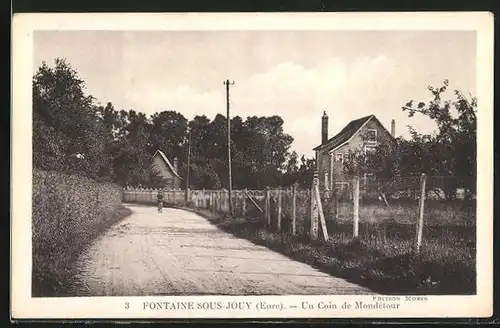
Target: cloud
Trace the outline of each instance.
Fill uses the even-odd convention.
[[[336,133],[351,120],[374,113],[387,128],[392,118],[396,119],[396,133],[403,133],[407,124],[415,125],[422,133],[433,129],[432,121],[418,115],[409,119],[400,107],[410,99],[429,100],[428,84],[437,85],[445,78],[450,79],[450,89],[457,87],[466,93],[476,91],[476,35],[472,32],[424,32],[377,32],[373,33],[341,32],[255,32],[160,32],[80,31],[36,32],[34,40],[34,64],[38,65],[43,59],[52,64],[55,57],[65,57],[81,74],[88,87],[88,92],[104,103],[111,101],[117,109],[133,109],[149,115],[165,109],[178,111],[188,118],[202,114],[212,117],[226,111],[226,97],[222,80],[228,77],[237,80],[231,91],[231,114],[246,117],[252,115],[281,115],[285,122],[285,131],[294,137],[293,149],[312,157],[312,148],[320,142],[320,118],[324,110],[328,112],[330,136]],[[457,53],[461,56],[448,56]]]
[[[165,110],[173,110],[181,112],[188,120],[196,115],[205,115],[213,117],[219,112],[225,109],[225,96],[222,90],[218,90],[207,92],[199,92],[188,85],[184,84],[171,89],[163,88],[144,87],[136,89],[127,95],[128,101],[137,104],[145,112],[149,114]]]
[[[383,96],[382,89],[387,87],[388,82],[381,81],[381,77],[393,74],[394,68],[390,60],[385,57],[379,56],[372,58],[366,58],[350,64],[335,58],[324,61],[313,67],[308,67],[292,62],[283,62],[266,72],[255,74],[235,88],[234,95],[234,107],[243,113],[249,113],[254,112],[260,115],[267,115],[276,114],[282,116],[285,122],[285,130],[295,138],[293,148],[299,152],[312,156],[312,150],[320,141],[320,118],[324,110],[330,115],[330,134],[336,133],[349,121],[357,117],[370,114],[373,110],[371,106],[374,101],[379,101]]]
[[[255,115],[260,116],[280,115],[284,120],[285,131],[294,137],[292,148],[300,154],[313,157],[312,148],[320,143],[320,124],[323,111],[329,114],[329,135],[331,136],[341,130],[350,120],[374,113],[387,128],[390,121],[395,115],[404,121],[404,114],[400,112],[400,107],[408,97],[403,91],[411,79],[405,79],[389,58],[382,56],[373,56],[359,59],[350,63],[334,58],[323,61],[312,67],[307,67],[291,61],[282,62],[267,71],[257,73],[245,79],[238,80],[231,88],[231,116],[238,115],[244,117]],[[133,92],[128,94],[129,101],[135,103],[147,113],[153,113],[165,109],[181,111],[188,120],[196,115],[206,115],[213,118],[218,112],[225,115],[226,101],[224,87],[205,92],[199,91],[185,83],[174,88],[157,88],[151,87],[135,88]],[[403,125],[398,125],[398,133],[402,130]]]

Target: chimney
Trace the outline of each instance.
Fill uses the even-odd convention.
[[[391,135],[394,139],[395,137],[395,121],[396,120],[392,119],[391,124]]]
[[[178,173],[178,159],[176,158],[174,158],[173,163],[174,168],[177,173]]]
[[[322,139],[321,144],[325,144],[328,139],[328,117],[326,113],[326,111],[324,111],[324,113],[322,117],[322,121],[321,134]]]

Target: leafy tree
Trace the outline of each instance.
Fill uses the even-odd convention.
[[[407,140],[399,138],[392,143],[379,144],[374,152],[366,154],[360,149],[352,152],[344,162],[344,173],[351,175],[355,174],[360,175],[370,173],[379,178],[404,177],[419,176],[422,172],[432,176],[444,176],[443,185],[433,185],[428,187],[443,188],[446,199],[453,199],[456,195],[456,189],[461,186],[465,188],[469,197],[475,193],[476,173],[476,114],[477,100],[473,98],[468,99],[459,92],[455,90],[456,101],[443,101],[442,96],[448,86],[448,81],[444,80],[443,86],[436,88],[429,86],[429,90],[432,94],[432,99],[429,103],[419,102],[415,107],[413,101],[409,101],[403,108],[412,118],[416,113],[427,116],[437,123],[437,131],[431,134],[420,134],[413,127],[409,126],[411,138]]]
[[[76,71],[64,59],[56,59],[54,68],[42,63],[33,79],[33,157],[35,166],[45,169],[85,175],[95,179],[113,180],[123,185],[157,186],[162,182],[158,173],[151,170],[151,158],[158,149],[166,153],[169,158],[178,158],[180,176],[187,176],[188,136],[191,135],[190,188],[228,188],[227,133],[227,118],[219,114],[211,120],[204,116],[197,116],[189,121],[180,113],[168,110],[148,116],[136,110],[117,110],[110,101],[103,105],[97,104],[94,98],[85,92],[85,84]],[[284,132],[282,118],[278,116],[262,117],[252,116],[245,119],[237,116],[231,119],[231,145],[233,180],[233,188],[263,188],[267,186],[288,185],[298,181],[301,185],[311,184],[315,160],[302,158],[300,164],[297,152],[289,152],[293,138]]]
[[[281,184],[281,179],[287,158],[289,149],[293,139],[290,135],[284,133],[283,128],[283,121],[279,116],[265,117],[254,117],[249,117],[243,122],[237,143],[238,147],[243,153],[241,161],[245,163],[244,171],[245,180],[241,181],[242,184],[261,189],[267,186],[276,186]]]
[[[288,156],[282,180],[282,184],[285,186],[289,186],[297,182],[299,174],[299,160],[298,155],[296,151],[292,151]]]
[[[172,158],[180,157],[182,154],[182,150],[187,140],[187,119],[181,114],[174,111],[165,111],[153,114],[151,117],[151,128],[150,141],[148,149],[152,153],[159,149]]]
[[[79,173],[97,179],[112,179],[112,169],[106,147],[108,134],[106,128],[98,118],[98,111],[92,96],[85,94],[85,86],[75,70],[63,59],[56,59],[53,69],[44,62],[33,77],[33,153],[35,166],[45,169],[57,169],[69,173]]]
[[[299,184],[300,188],[310,188],[312,184],[314,172],[316,169],[316,161],[314,158],[308,159],[303,155],[301,157],[301,163],[299,169],[297,183]]]
[[[455,183],[446,186],[447,198],[453,198],[457,187],[461,185],[465,188],[469,197],[476,192],[477,150],[477,140],[476,136],[477,122],[477,99],[473,97],[467,97],[457,90],[453,91],[457,100],[443,100],[443,93],[447,90],[449,83],[446,79],[441,86],[436,88],[429,85],[428,89],[432,95],[432,100],[428,102],[419,102],[415,105],[411,99],[402,109],[408,112],[409,117],[419,114],[427,116],[437,124],[437,133],[431,136],[427,136],[412,132],[412,140],[426,139],[429,148],[426,154],[430,162],[434,164],[428,171],[433,170],[436,174],[457,178],[448,180]]]
[[[231,119],[231,157],[233,177],[233,188],[239,189],[244,188],[263,188],[268,185],[275,186],[281,183],[290,144],[293,139],[284,133],[282,128],[283,122],[279,117],[250,117],[245,120],[237,116]],[[206,188],[208,181],[219,184],[224,187],[228,188],[227,135],[227,120],[223,115],[217,114],[211,122],[204,116],[198,116],[188,123],[192,141],[191,154],[191,165],[190,178],[195,188],[199,180]],[[216,174],[217,179],[213,180]],[[187,157],[187,152],[183,158]]]

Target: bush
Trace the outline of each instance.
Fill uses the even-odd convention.
[[[128,213],[126,209],[118,210],[122,200],[122,191],[119,186],[111,183],[99,183],[85,177],[38,170],[33,170],[32,228],[33,296],[49,296],[45,293],[55,293],[62,288],[65,279],[70,276],[72,263],[84,248],[105,229]]]

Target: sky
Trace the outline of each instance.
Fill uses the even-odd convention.
[[[396,135],[408,136],[408,125],[413,125],[420,133],[429,133],[436,128],[432,121],[422,116],[409,117],[400,108],[410,100],[421,101],[431,100],[427,85],[440,86],[444,78],[450,81],[448,98],[453,100],[452,90],[457,89],[467,95],[476,96],[476,33],[472,31],[191,31],[37,31],[34,35],[34,73],[43,61],[52,66],[55,58],[65,58],[85,82],[87,91],[103,104],[112,102],[116,110],[133,109],[148,115],[165,110],[176,110],[190,120],[196,115],[205,115],[212,119],[217,113],[226,114],[225,79],[236,82],[230,89],[231,116],[263,116],[280,115],[284,121],[284,130],[294,138],[292,149],[309,157],[314,156],[312,149],[321,142],[321,116],[325,110],[329,117],[329,138],[340,131],[350,120],[373,114],[390,130],[390,120],[396,119]]]

